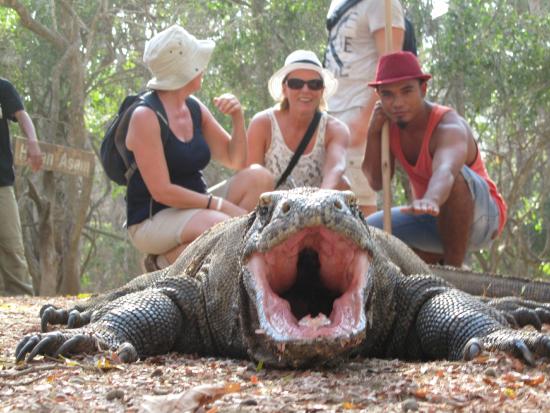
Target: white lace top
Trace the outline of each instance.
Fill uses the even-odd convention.
[[[289,176],[286,180],[278,189],[288,189],[301,186],[308,186],[319,187],[323,181],[322,170],[325,158],[325,134],[328,117],[326,113],[323,113],[317,130],[317,136],[312,138],[316,140],[312,151],[307,154],[303,153]],[[271,143],[265,155],[265,167],[274,174],[276,182],[285,170],[294,154],[288,147],[285,142],[273,109],[267,111],[271,121]]]

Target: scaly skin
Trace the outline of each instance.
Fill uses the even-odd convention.
[[[430,266],[431,271],[436,275],[446,280],[457,288],[470,294],[489,297],[509,297],[513,296],[523,299],[547,303],[550,302],[550,283],[546,281],[520,278],[521,277],[504,276],[497,274],[470,271],[463,269],[445,266]]]
[[[329,362],[352,354],[422,360],[435,358],[470,359],[485,349],[508,351],[532,363],[535,355],[550,355],[550,338],[537,332],[516,330],[511,325],[517,321],[507,304],[486,303],[457,289],[438,277],[399,240],[367,226],[352,193],[302,188],[263,194],[254,213],[221,223],[205,233],[189,246],[169,269],[140,276],[121,288],[92,299],[68,311],[45,305],[41,311],[43,333],[24,336],[16,350],[16,360],[31,359],[38,354],[63,355],[95,351],[99,348],[115,349],[125,361],[173,351],[233,357],[248,357],[276,367],[297,367]],[[513,308],[527,314],[540,314],[544,320],[550,319],[549,306],[520,302]],[[70,328],[47,333],[48,324],[66,324]]]

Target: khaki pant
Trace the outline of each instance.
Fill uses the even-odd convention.
[[[18,208],[12,186],[0,187],[0,295],[5,296],[29,294],[33,294],[32,282],[27,265],[22,237],[21,226]]]
[[[181,235],[186,226],[201,209],[187,209],[167,208],[158,212],[151,217],[143,221],[128,227],[128,234],[133,245],[141,252],[148,254],[161,255],[169,251],[178,246],[181,242]],[[231,179],[227,179],[207,189],[209,194],[226,199],[229,191]]]

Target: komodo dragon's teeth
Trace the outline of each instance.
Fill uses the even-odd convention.
[[[316,329],[321,327],[330,325],[331,323],[330,319],[323,313],[319,313],[316,317],[313,317],[309,314],[300,319],[298,323],[300,326],[305,327],[315,328]]]

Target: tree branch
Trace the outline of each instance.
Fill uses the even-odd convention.
[[[240,6],[244,6],[250,8],[252,7],[251,3],[243,0],[228,0],[229,3],[232,3]]]
[[[14,10],[18,14],[23,26],[50,42],[57,48],[61,50],[67,47],[68,42],[62,36],[46,27],[36,20],[32,18],[31,14],[27,8],[20,2],[16,0],[0,0],[0,5]]]
[[[71,4],[70,4],[65,0],[59,0],[62,4],[69,12],[71,15],[77,22],[80,27],[86,31],[88,31],[88,27],[86,25],[74,9]]]

